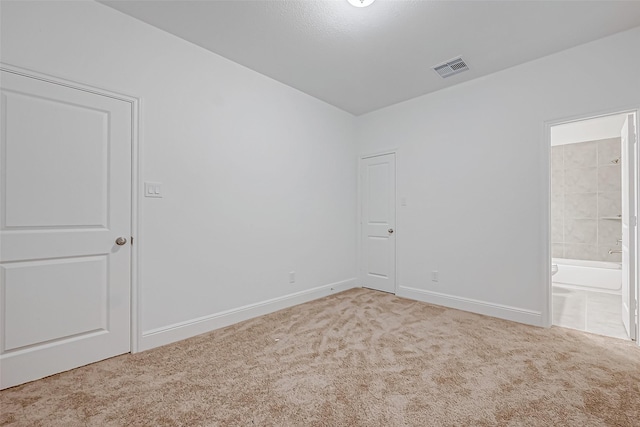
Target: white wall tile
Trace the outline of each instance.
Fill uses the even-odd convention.
[[[609,166],[602,166],[598,168],[598,191],[600,192],[621,191],[621,165],[611,165]]]
[[[564,244],[552,243],[552,257],[555,258],[563,258],[564,256]]]
[[[602,192],[598,193],[598,218],[607,217],[616,217],[622,214],[621,192],[617,191],[615,192]]]
[[[621,138],[613,138],[611,139],[601,140],[597,142],[598,161],[598,165],[613,165],[615,160],[620,159],[621,155]]]
[[[574,193],[572,194],[567,194],[564,199],[564,212],[565,218],[578,219],[596,219],[598,212],[597,193]]]
[[[602,219],[598,221],[598,231],[599,237],[598,242],[602,245],[615,245],[617,239],[620,239],[622,236],[622,224],[621,220],[614,220]]]
[[[597,166],[597,146],[596,142],[592,141],[590,142],[564,145],[564,165],[565,169],[580,167]]]
[[[569,259],[590,260],[599,260],[598,245],[592,244],[566,243],[564,246],[564,257]]]
[[[598,225],[597,220],[585,219],[565,219],[565,227],[564,238],[566,243],[574,243],[597,244],[597,227]]]
[[[563,145],[560,145],[551,147],[551,168],[552,172],[556,171],[560,171],[564,170],[564,158],[563,160],[564,147]]]
[[[598,183],[597,179],[598,175],[598,169],[595,167],[581,168],[565,169],[564,180],[565,193],[596,193],[598,188]]]
[[[564,243],[564,221],[562,215],[559,215],[552,217],[551,230],[551,241],[554,243]]]

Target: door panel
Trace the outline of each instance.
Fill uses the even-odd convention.
[[[635,292],[635,264],[636,260],[635,247],[636,224],[635,215],[635,181],[634,167],[635,163],[634,148],[636,139],[634,115],[630,114],[626,118],[621,131],[622,151],[621,166],[622,182],[622,321],[630,338],[636,339],[635,325],[636,323],[635,314],[636,309],[635,304],[636,299]]]
[[[385,237],[368,236],[368,274],[380,277],[389,277],[389,258],[388,253],[389,238]]]
[[[389,220],[389,199],[390,195],[389,186],[390,163],[370,164],[367,169],[368,189],[367,197],[368,203],[368,224],[388,224]]]
[[[5,337],[3,350],[15,350],[19,348],[99,330],[107,331],[106,318],[108,309],[107,302],[107,256],[97,256],[55,260],[19,262],[3,266],[5,289],[5,300],[12,304],[5,306]],[[83,301],[69,310],[68,301]],[[89,281],[93,286],[86,286]]]
[[[130,348],[130,245],[116,246],[115,239],[120,236],[131,238],[131,170],[132,112],[130,103],[110,97],[2,70],[1,82],[2,122],[0,192],[0,293],[0,386],[4,388],[127,352]]]
[[[362,177],[361,220],[362,228],[361,232],[362,240],[362,285],[374,289],[394,293],[395,287],[395,154],[385,155],[362,159],[361,164]]]
[[[5,156],[8,160],[5,171],[6,183],[6,207],[5,228],[26,227],[66,227],[95,226],[106,227],[106,206],[108,198],[107,165],[108,130],[109,112],[75,105],[69,103],[11,91],[3,91],[7,122],[12,124],[6,128]],[[35,127],[31,120],[23,120],[24,116],[47,118]]]

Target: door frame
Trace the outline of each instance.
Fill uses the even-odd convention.
[[[86,92],[108,97],[130,103],[132,112],[131,143],[131,215],[130,219],[132,243],[131,247],[130,272],[130,300],[131,304],[130,323],[130,353],[135,353],[139,351],[139,344],[141,340],[141,333],[140,329],[141,321],[140,317],[141,312],[140,307],[141,300],[139,283],[140,279],[139,259],[140,255],[140,231],[139,222],[141,202],[140,202],[141,192],[138,191],[141,173],[141,160],[140,156],[141,150],[142,133],[140,122],[141,98],[123,94],[118,92],[39,72],[29,69],[5,63],[0,62],[0,70],[30,78],[79,90]]]
[[[541,268],[543,275],[542,298],[543,296],[542,326],[551,328],[553,319],[551,265],[552,261],[551,246],[551,128],[558,125],[598,118],[607,116],[623,114],[635,114],[636,140],[636,147],[634,159],[634,180],[640,172],[640,137],[639,133],[640,125],[640,104],[626,107],[609,109],[587,114],[583,114],[545,121],[543,124],[541,169],[543,202],[541,211],[543,228],[541,235],[541,251],[543,264]],[[630,285],[635,288],[636,301],[640,300],[640,267],[636,261],[635,284]],[[636,186],[635,205],[636,217],[640,217],[640,186]],[[636,316],[636,337],[631,337],[640,347],[640,316]],[[635,248],[636,257],[640,248],[640,226],[636,225]]]
[[[395,222],[394,229],[396,230],[394,250],[395,275],[394,278],[394,294],[398,295],[399,284],[398,280],[399,276],[397,257],[397,231],[398,225],[397,194],[398,148],[391,148],[386,150],[372,152],[359,155],[358,159],[357,194],[357,274],[359,286],[363,287],[364,280],[363,275],[363,258],[362,235],[362,206],[363,176],[362,161],[366,159],[390,154],[394,154],[395,164],[395,175],[394,198]]]

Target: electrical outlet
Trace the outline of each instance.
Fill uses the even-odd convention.
[[[295,284],[295,271],[291,271],[290,273],[289,271],[289,283],[293,284],[294,282]]]
[[[432,271],[431,274],[431,280],[434,282],[438,282],[439,280],[439,272],[437,271]]]

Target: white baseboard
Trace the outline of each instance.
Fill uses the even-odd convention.
[[[168,344],[218,329],[246,320],[330,295],[331,294],[358,287],[356,277],[342,281],[291,294],[225,311],[152,330],[143,332],[139,345],[138,352]]]
[[[541,312],[504,305],[498,304],[467,298],[459,297],[442,293],[401,286],[398,290],[398,296],[442,306],[503,319],[535,326],[543,326],[542,316]]]

